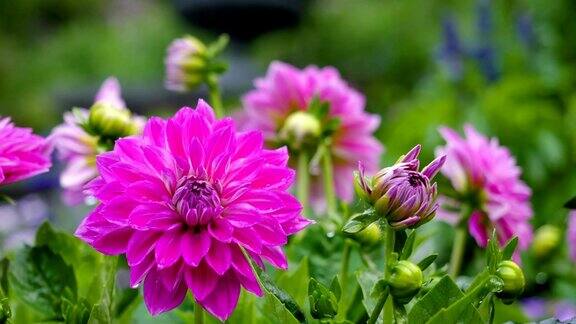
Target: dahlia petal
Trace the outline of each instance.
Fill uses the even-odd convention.
[[[488,235],[487,231],[485,227],[482,223],[482,214],[476,210],[471,216],[469,220],[469,230],[471,235],[476,241],[479,246],[483,247],[487,246],[488,242]]]
[[[155,249],[155,258],[159,268],[166,268],[171,266],[179,260],[182,254],[182,250],[178,248],[173,248],[180,246],[182,240],[183,234],[179,229],[176,230],[168,231],[160,237],[160,238],[157,242]]]
[[[129,225],[134,228],[140,230],[158,229],[159,230],[168,230],[180,225],[180,220],[177,214],[172,210],[163,205],[156,203],[143,203],[132,210],[128,218]]]
[[[187,291],[186,286],[183,282],[180,282],[175,289],[171,290],[166,289],[158,273],[155,269],[151,269],[144,280],[144,300],[148,310],[153,316],[173,309],[180,305],[184,299]]]
[[[232,259],[230,248],[228,244],[219,242],[214,240],[211,244],[210,249],[205,259],[207,263],[217,274],[222,275],[228,270],[231,265]]]
[[[144,278],[151,269],[156,266],[153,254],[148,254],[141,262],[137,264],[130,267],[130,288],[137,288],[139,284]]]
[[[233,228],[231,224],[225,219],[220,217],[217,217],[209,224],[208,229],[211,236],[218,240],[222,242],[226,242],[226,243],[230,242],[232,238]]]
[[[182,239],[181,244],[182,255],[184,260],[188,265],[193,266],[198,266],[203,258],[208,252],[210,248],[211,242],[210,236],[205,232],[194,233],[194,232],[189,231],[184,234]]]
[[[255,253],[260,253],[262,249],[262,243],[259,236],[256,231],[251,228],[238,228],[234,230],[233,235],[234,241],[239,244],[243,247]]]
[[[253,181],[252,186],[255,188],[270,190],[285,190],[289,188],[292,184],[294,180],[295,171],[284,167],[280,167],[271,165],[268,165],[262,168],[257,178]]]
[[[261,298],[264,294],[263,290],[258,281],[252,273],[250,277],[245,277],[239,274],[236,274],[236,276],[239,281],[244,288],[248,291]]]
[[[208,296],[200,302],[202,306],[208,310],[214,316],[223,321],[227,319],[231,315],[237,304],[240,292],[240,285],[237,279],[236,279],[233,271],[229,271],[217,281],[217,285]]]
[[[263,137],[261,132],[257,131],[251,131],[244,133],[240,134],[237,140],[236,150],[234,154],[234,159],[238,159],[247,157],[258,152],[262,150]]]
[[[189,268],[185,273],[185,280],[188,287],[192,292],[196,300],[201,301],[205,299],[207,295],[211,293],[216,286],[217,282],[221,279],[206,263],[207,262],[202,262],[197,267],[193,268]]]
[[[97,250],[101,252],[108,255],[118,255],[126,252],[127,246],[133,233],[133,230],[129,228],[120,228],[120,229],[112,231],[103,235],[99,238],[93,241],[91,245]]]
[[[159,238],[161,234],[159,232],[151,231],[136,231],[132,236],[127,246],[126,253],[127,262],[130,267],[140,264],[154,249]]]
[[[249,205],[243,206],[235,206],[235,208],[228,208],[225,212],[224,216],[229,223],[235,227],[243,228],[246,227],[250,227],[255,224],[260,222],[262,217],[259,213],[259,210]]]
[[[288,268],[288,264],[287,259],[284,253],[280,247],[276,246],[262,246],[261,256],[264,258],[277,268],[286,269]]]

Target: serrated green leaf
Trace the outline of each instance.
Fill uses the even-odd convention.
[[[438,256],[437,254],[433,254],[428,256],[423,259],[417,264],[419,268],[423,271],[427,269],[436,259]]]
[[[112,323],[112,318],[110,312],[110,311],[107,305],[99,304],[95,304],[97,305],[94,305],[90,313],[89,318],[87,323],[89,324],[93,324]]]
[[[77,291],[77,286],[73,268],[67,265],[59,254],[56,254],[47,247],[25,247],[17,253],[14,259],[11,263],[9,271],[9,280],[11,293],[28,306],[36,310],[47,318],[61,318],[61,309],[62,297],[72,294],[70,297],[75,299]]]
[[[518,237],[515,236],[509,241],[503,249],[502,252],[502,260],[510,260],[512,257],[515,251],[518,244]]]
[[[415,303],[408,315],[408,319],[409,323],[423,323],[432,317],[442,309],[446,308],[464,296],[463,292],[458,287],[450,277],[446,275],[432,288],[421,298]]]
[[[416,237],[416,232],[414,229],[408,236],[405,243],[400,256],[400,260],[407,260],[412,254]]]

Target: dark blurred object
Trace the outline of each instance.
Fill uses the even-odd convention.
[[[304,0],[173,0],[174,5],[183,16],[192,24],[212,31],[218,33],[227,33],[233,38],[247,41],[255,38],[267,32],[297,25],[304,6]]]

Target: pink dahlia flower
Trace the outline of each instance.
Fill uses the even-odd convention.
[[[448,128],[441,128],[440,133],[446,141],[446,146],[437,149],[437,155],[445,155],[447,159],[441,171],[451,182],[453,187],[457,193],[457,198],[443,198],[443,205],[438,214],[440,218],[457,223],[459,215],[453,211],[454,207],[458,208],[463,202],[471,205],[473,210],[468,221],[469,232],[474,238],[479,246],[486,247],[491,231],[495,227],[500,244],[503,245],[515,236],[518,236],[520,249],[527,249],[532,239],[532,228],[530,222],[532,211],[530,203],[531,189],[520,179],[521,171],[508,149],[499,145],[497,138],[489,139],[478,132],[470,125],[466,125],[464,129],[465,137],[461,137],[457,132]]]
[[[89,120],[89,110],[85,109],[76,109],[74,113],[68,112],[64,114],[64,123],[56,127],[52,133],[51,138],[56,148],[59,159],[63,161],[66,165],[60,177],[60,183],[64,191],[63,198],[66,203],[70,205],[78,204],[85,201],[84,186],[97,176],[96,163],[96,155],[102,150],[98,145],[98,136],[90,134],[81,126]],[[94,99],[95,103],[102,103],[108,106],[121,110],[126,110],[126,106],[121,96],[121,89],[118,81],[115,77],[110,77],[103,82]]]
[[[349,202],[353,197],[353,172],[356,168],[358,161],[362,161],[368,173],[377,172],[380,157],[383,152],[383,145],[372,135],[381,122],[379,116],[366,113],[364,96],[349,86],[341,77],[338,71],[331,67],[319,68],[315,66],[310,66],[302,70],[281,62],[272,62],[266,76],[255,81],[255,89],[246,94],[242,99],[246,112],[246,127],[263,131],[266,140],[270,143],[281,143],[281,131],[291,116],[300,121],[303,126],[306,121],[301,115],[309,109],[312,102],[315,98],[329,105],[328,119],[336,119],[340,122],[331,135],[332,140],[330,148],[336,176],[334,177],[336,193],[340,199]],[[312,177],[311,201],[318,213],[324,209],[324,202],[321,175]],[[325,120],[321,123],[325,125],[329,123]],[[297,152],[290,152],[292,156]]]
[[[569,244],[569,251],[571,259],[575,262],[576,262],[576,244],[575,246],[576,238],[576,211],[571,211],[569,215],[568,224],[567,237],[567,241]]]
[[[10,118],[0,118],[0,185],[3,185],[16,182],[48,171],[51,166],[51,162],[50,157],[52,149],[51,145],[43,137],[33,134],[31,129],[16,127],[10,120]]]
[[[155,117],[148,120],[142,135],[118,140],[113,151],[97,156],[97,164],[100,175],[91,185],[94,195],[101,203],[82,223],[75,234],[102,253],[110,255],[125,254],[129,265],[131,286],[136,287],[143,281],[145,303],[152,315],[173,309],[181,303],[189,289],[198,303],[222,321],[229,317],[236,306],[241,287],[258,296],[263,294],[250,264],[250,260],[263,267],[262,259],[281,269],[287,268],[287,260],[281,248],[287,241],[288,236],[301,230],[311,222],[300,216],[301,204],[287,192],[293,181],[294,171],[287,167],[288,154],[286,149],[264,150],[262,134],[257,131],[237,133],[233,121],[229,118],[216,121],[213,110],[201,100],[195,109],[183,108],[172,118],[165,120]]]

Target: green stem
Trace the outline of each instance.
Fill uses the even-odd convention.
[[[389,294],[389,287],[386,287],[384,291],[378,300],[378,301],[375,307],[372,312],[368,321],[367,324],[372,324],[376,323],[377,320],[380,315],[385,304],[388,296]]]
[[[199,303],[195,302],[194,315],[194,323],[197,324],[203,324],[204,322],[204,311],[202,307]]]
[[[337,209],[337,203],[334,186],[333,167],[332,160],[330,152],[330,146],[325,144],[324,149],[322,161],[323,175],[325,196],[327,207],[327,214],[330,216],[335,216]]]
[[[494,299],[491,295],[490,298],[490,311],[489,324],[493,324],[494,322],[495,312],[495,308]]]
[[[302,204],[304,216],[307,216],[308,205],[309,191],[309,166],[308,155],[304,151],[299,153],[298,159],[297,174],[297,197],[301,204]]]
[[[349,266],[350,257],[351,251],[351,244],[350,242],[347,238],[344,243],[344,247],[343,250],[341,268],[340,272],[341,282],[341,286],[343,291],[346,291],[347,287],[348,270]]]
[[[216,114],[217,119],[218,118],[222,118],[224,115],[223,106],[221,96],[220,88],[217,79],[213,79],[215,80],[209,80],[207,83],[209,90],[210,102]]]
[[[391,226],[387,225],[385,231],[385,263],[384,276],[387,280],[393,265],[394,260],[392,260],[392,254],[394,250],[395,236],[395,232],[393,228]]]
[[[385,257],[384,278],[388,279],[391,270],[394,262],[392,253],[393,254],[395,238],[395,232],[391,226],[387,225],[385,229]],[[389,293],[389,287],[388,286],[380,297],[375,308],[370,316],[368,323],[371,324],[375,323],[386,303],[387,298]]]
[[[466,243],[467,235],[466,230],[463,226],[459,226],[456,230],[454,241],[453,249],[452,250],[450,262],[449,275],[456,278],[459,273],[461,266],[464,254]]]

